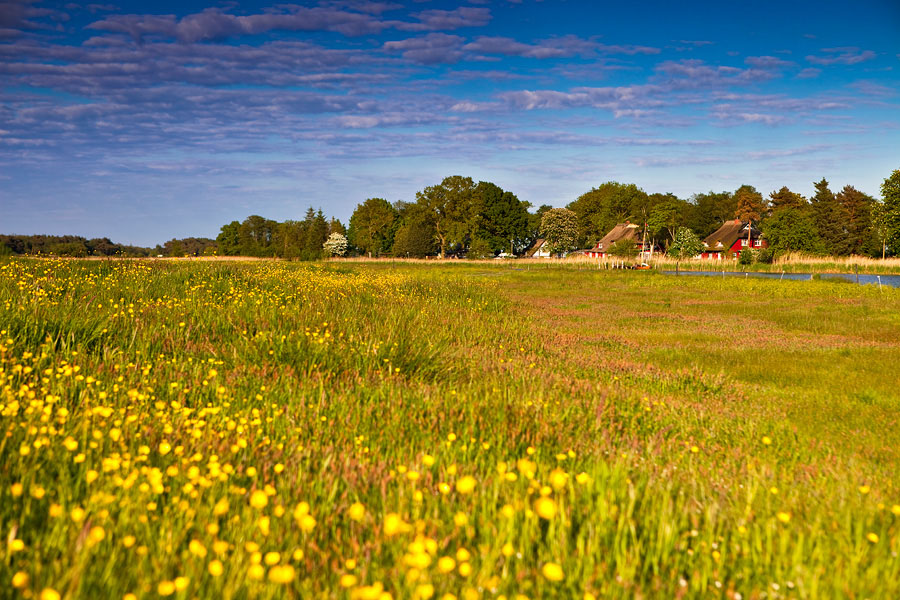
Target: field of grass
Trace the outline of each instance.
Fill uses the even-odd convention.
[[[0,598],[347,598],[351,599],[724,598],[900,598],[900,388],[900,290],[837,283],[670,277],[654,273],[545,268],[522,271],[491,264],[158,262],[11,260],[0,267]]]

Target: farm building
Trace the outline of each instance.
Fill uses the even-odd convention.
[[[631,243],[635,245],[635,249],[639,252],[651,252],[651,242],[644,243],[644,239],[643,232],[640,226],[626,221],[625,223],[618,224],[597,243],[595,247],[584,251],[585,255],[592,258],[607,258],[610,247],[614,244],[619,243]]]
[[[545,239],[539,237],[525,253],[525,258],[546,258],[552,256],[548,249],[548,245]]]
[[[762,237],[761,233],[755,226],[751,227],[749,223],[735,219],[724,222],[720,228],[703,240],[704,250],[701,254],[701,259],[718,260],[729,258],[737,258],[742,250],[749,248],[760,249],[768,247],[767,241]]]

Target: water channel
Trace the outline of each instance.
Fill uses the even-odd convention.
[[[786,273],[752,272],[710,271],[679,271],[677,275],[682,276],[706,276],[729,277],[752,277],[785,280],[812,280],[816,277],[822,279],[837,279],[849,282],[857,282],[861,285],[867,285],[872,284],[900,288],[900,275],[878,275],[843,273],[824,273],[815,275],[808,273]],[[661,271],[668,275],[676,275],[675,271]]]

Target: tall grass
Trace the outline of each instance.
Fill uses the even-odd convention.
[[[13,260],[0,265],[0,523],[6,543],[0,550],[0,578],[9,597],[53,597],[340,598],[628,598],[897,597],[899,590],[896,416],[898,397],[889,371],[899,356],[898,292],[810,282],[684,280],[643,273],[490,269],[485,264],[341,263],[302,265],[279,262],[102,262]]]

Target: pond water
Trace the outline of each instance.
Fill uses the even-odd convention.
[[[813,274],[805,273],[776,273],[754,272],[706,271],[680,271],[677,275],[692,276],[744,277],[752,277],[785,280],[813,280]],[[882,286],[900,287],[900,275],[877,275],[859,274],[858,278],[859,284],[864,285],[870,284],[879,285],[879,279]],[[857,282],[857,275],[850,273],[828,273],[817,275],[822,279],[841,279],[850,282]],[[665,274],[676,275],[676,271],[661,271]]]

